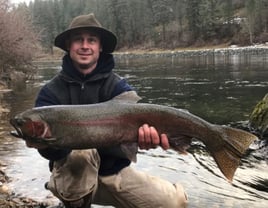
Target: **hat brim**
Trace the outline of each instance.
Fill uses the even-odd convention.
[[[56,36],[54,44],[55,46],[60,48],[65,51],[68,51],[66,47],[66,41],[69,37],[71,32],[72,32],[79,29],[86,29],[95,32],[100,35],[102,46],[102,52],[107,53],[112,53],[115,49],[117,42],[117,37],[111,32],[102,28],[98,27],[91,26],[89,27],[77,27],[69,29],[61,33],[57,36]]]

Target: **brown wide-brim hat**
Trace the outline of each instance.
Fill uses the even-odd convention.
[[[66,41],[69,37],[71,32],[72,32],[78,29],[87,29],[99,35],[101,40],[102,46],[102,52],[107,53],[112,53],[115,49],[117,42],[117,37],[110,31],[102,27],[100,23],[98,22],[93,13],[91,13],[92,14],[78,16],[73,19],[68,28],[68,29],[56,36],[54,44],[55,44],[55,46],[60,48],[65,51],[68,51],[66,47]]]

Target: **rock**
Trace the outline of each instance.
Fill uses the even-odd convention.
[[[22,72],[18,71],[12,71],[10,74],[10,78],[11,82],[20,82],[25,83],[26,79],[26,74]]]
[[[265,134],[268,133],[267,131],[268,129],[268,93],[267,93],[262,100],[258,102],[251,114],[249,120],[249,124],[250,128],[258,133],[261,137]]]
[[[5,108],[0,105],[0,115],[3,113],[9,113],[11,111],[7,108]]]
[[[0,193],[8,194],[9,190],[9,188],[4,184],[0,184]]]
[[[0,80],[0,90],[6,89],[7,88],[7,84],[3,81]]]

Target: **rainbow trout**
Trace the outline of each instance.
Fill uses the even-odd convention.
[[[135,145],[137,148],[138,128],[146,123],[156,128],[159,133],[166,133],[169,139],[170,147],[178,152],[185,153],[187,148],[191,142],[192,137],[202,141],[216,162],[219,168],[226,178],[231,181],[243,155],[249,146],[257,137],[245,131],[225,126],[215,125],[208,122],[184,110],[174,108],[160,105],[141,103],[137,103],[130,92],[125,94],[123,99],[119,98],[104,103],[85,105],[60,105],[34,108],[21,113],[12,118],[10,122],[16,130],[12,135],[37,143],[45,144],[51,147],[58,148],[81,149],[111,147],[120,145],[129,159],[134,160],[136,152],[124,147]]]

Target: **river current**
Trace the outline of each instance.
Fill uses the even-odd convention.
[[[242,56],[235,55],[226,57],[199,57],[183,58],[173,57],[117,60],[115,71],[127,80],[135,89],[145,102],[171,106],[186,109],[192,113],[201,117],[212,123],[240,127],[241,124],[246,124],[250,114],[256,104],[268,91],[268,56]],[[217,167],[213,159],[202,144],[194,142],[187,155],[180,155],[172,150],[165,151],[159,148],[148,151],[139,151],[137,163],[131,164],[139,169],[174,182],[180,182],[185,188],[189,198],[189,208],[196,208],[202,207],[243,208],[250,207],[259,208],[268,207],[268,172],[267,145],[262,141],[252,145],[247,155],[243,158],[232,183],[227,182]],[[11,91],[0,92],[0,104],[11,112],[2,116],[0,123],[0,162],[6,165],[5,170],[11,181],[9,187],[15,194],[32,198],[41,201],[48,201],[53,204],[59,202],[42,186],[49,179],[48,162],[39,155],[36,150],[27,148],[22,140],[11,137],[9,133],[12,129],[8,121],[10,117],[33,106],[35,97],[41,87],[60,70],[59,62],[50,63],[46,62],[37,63],[38,70],[34,80],[29,81],[22,86],[14,86]]]

